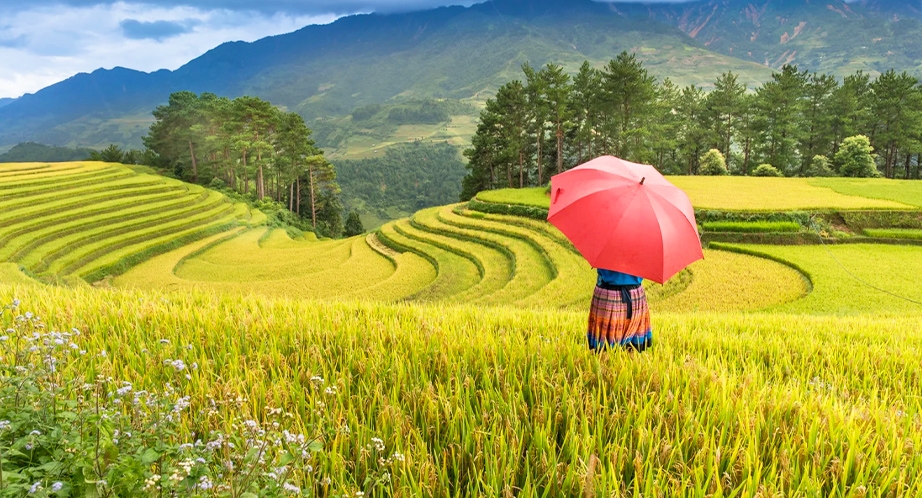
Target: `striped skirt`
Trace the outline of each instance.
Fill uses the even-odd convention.
[[[596,350],[618,346],[633,350],[642,351],[652,346],[652,329],[649,308],[643,286],[628,290],[608,289],[596,286],[590,309],[587,337],[590,349]]]

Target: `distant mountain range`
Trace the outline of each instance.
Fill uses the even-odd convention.
[[[150,111],[176,90],[206,91],[233,97],[245,94],[256,95],[312,119],[347,116],[357,106],[416,98],[448,98],[480,103],[505,81],[521,77],[520,65],[526,61],[537,67],[555,61],[573,72],[584,59],[600,66],[623,50],[637,53],[654,75],[681,83],[709,85],[719,73],[732,69],[750,86],[757,85],[785,63],[842,76],[860,69],[873,72],[894,68],[922,75],[922,1],[869,0],[847,3],[840,0],[709,0],[676,4],[597,3],[589,0],[497,0],[466,7],[448,7],[414,13],[354,15],[327,25],[308,26],[293,33],[265,38],[252,43],[225,43],[176,70],[146,73],[120,67],[80,74],[17,100],[0,99],[0,148],[28,140],[56,145],[101,147],[111,142],[137,147],[151,120]]]

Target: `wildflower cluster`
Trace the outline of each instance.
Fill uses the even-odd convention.
[[[80,372],[103,371],[109,354],[89,354],[76,343],[82,332],[76,329],[64,332],[46,330],[45,324],[35,314],[19,312],[20,303],[16,301],[0,309],[0,489],[0,496],[153,496],[292,496],[311,495],[315,487],[330,483],[315,470],[317,455],[327,434],[336,434],[318,425],[315,436],[290,431],[295,416],[277,408],[268,408],[257,420],[240,418],[246,398],[229,394],[223,399],[198,400],[181,392],[181,385],[198,366],[179,357],[161,360],[162,371],[146,374],[176,382],[162,382],[160,390],[142,389],[130,382],[120,381],[100,373],[88,379]],[[206,428],[228,427],[226,433]]]

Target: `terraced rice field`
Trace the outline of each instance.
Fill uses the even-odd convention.
[[[674,184],[686,192],[696,209],[706,209],[732,211],[760,211],[764,212],[806,210],[897,210],[922,208],[922,188],[914,181],[889,180],[885,179],[804,178],[712,177],[678,176],[667,178]],[[529,205],[547,208],[550,200],[543,187],[525,189],[505,189],[481,192],[476,196],[479,200],[495,203]]]
[[[138,172],[126,166],[101,163],[82,162],[78,163],[38,164],[0,164],[0,261],[13,262],[37,278],[70,282],[93,281],[118,273],[151,256],[216,233],[222,233],[253,219],[246,205],[232,203],[221,194],[160,176]]]
[[[114,286],[141,289],[207,289],[228,293],[285,297],[355,299],[382,301],[413,301],[529,308],[587,308],[594,286],[595,272],[575,251],[563,235],[548,223],[516,217],[484,214],[465,210],[462,204],[422,210],[409,219],[389,223],[373,236],[334,241],[292,240],[281,230],[254,229],[215,237],[152,259],[111,281]],[[809,290],[799,272],[770,260],[737,254],[708,251],[705,258],[665,285],[646,283],[654,310],[755,310],[798,299]]]
[[[730,244],[712,244],[720,247],[772,258],[798,267],[811,278],[813,290],[805,297],[774,308],[773,311],[801,314],[857,314],[868,313],[882,315],[921,314],[922,308],[922,285],[919,277],[922,273],[922,247],[899,245],[861,244],[788,246]]]
[[[334,241],[292,240],[284,230],[259,228],[216,236],[157,257],[130,270],[112,281],[114,286],[144,289],[207,289],[226,293],[301,298],[329,298],[395,301],[415,292],[419,287],[435,278],[435,271],[429,262],[413,254],[401,254],[386,250],[362,237]]]

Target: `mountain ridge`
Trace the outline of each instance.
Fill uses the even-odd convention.
[[[358,106],[407,98],[451,98],[481,102],[507,80],[521,77],[519,66],[526,61],[537,67],[552,61],[572,72],[585,59],[599,67],[622,50],[635,51],[654,76],[671,78],[682,84],[710,84],[718,73],[733,69],[751,88],[770,77],[770,69],[788,63],[841,76],[859,69],[878,72],[892,67],[922,75],[922,52],[913,41],[922,38],[922,1],[865,0],[848,4],[840,0],[825,0],[822,5],[806,0],[701,0],[680,4],[597,3],[590,0],[496,0],[465,7],[443,7],[417,12],[355,15],[250,42],[225,42],[173,71],[163,70],[147,73],[120,67],[80,74],[0,106],[0,147],[27,140],[60,145],[103,146],[110,141],[125,146],[138,146],[151,110],[176,90],[206,91],[232,97],[247,94],[259,96],[309,119],[347,115]],[[910,40],[895,41],[904,31]]]

